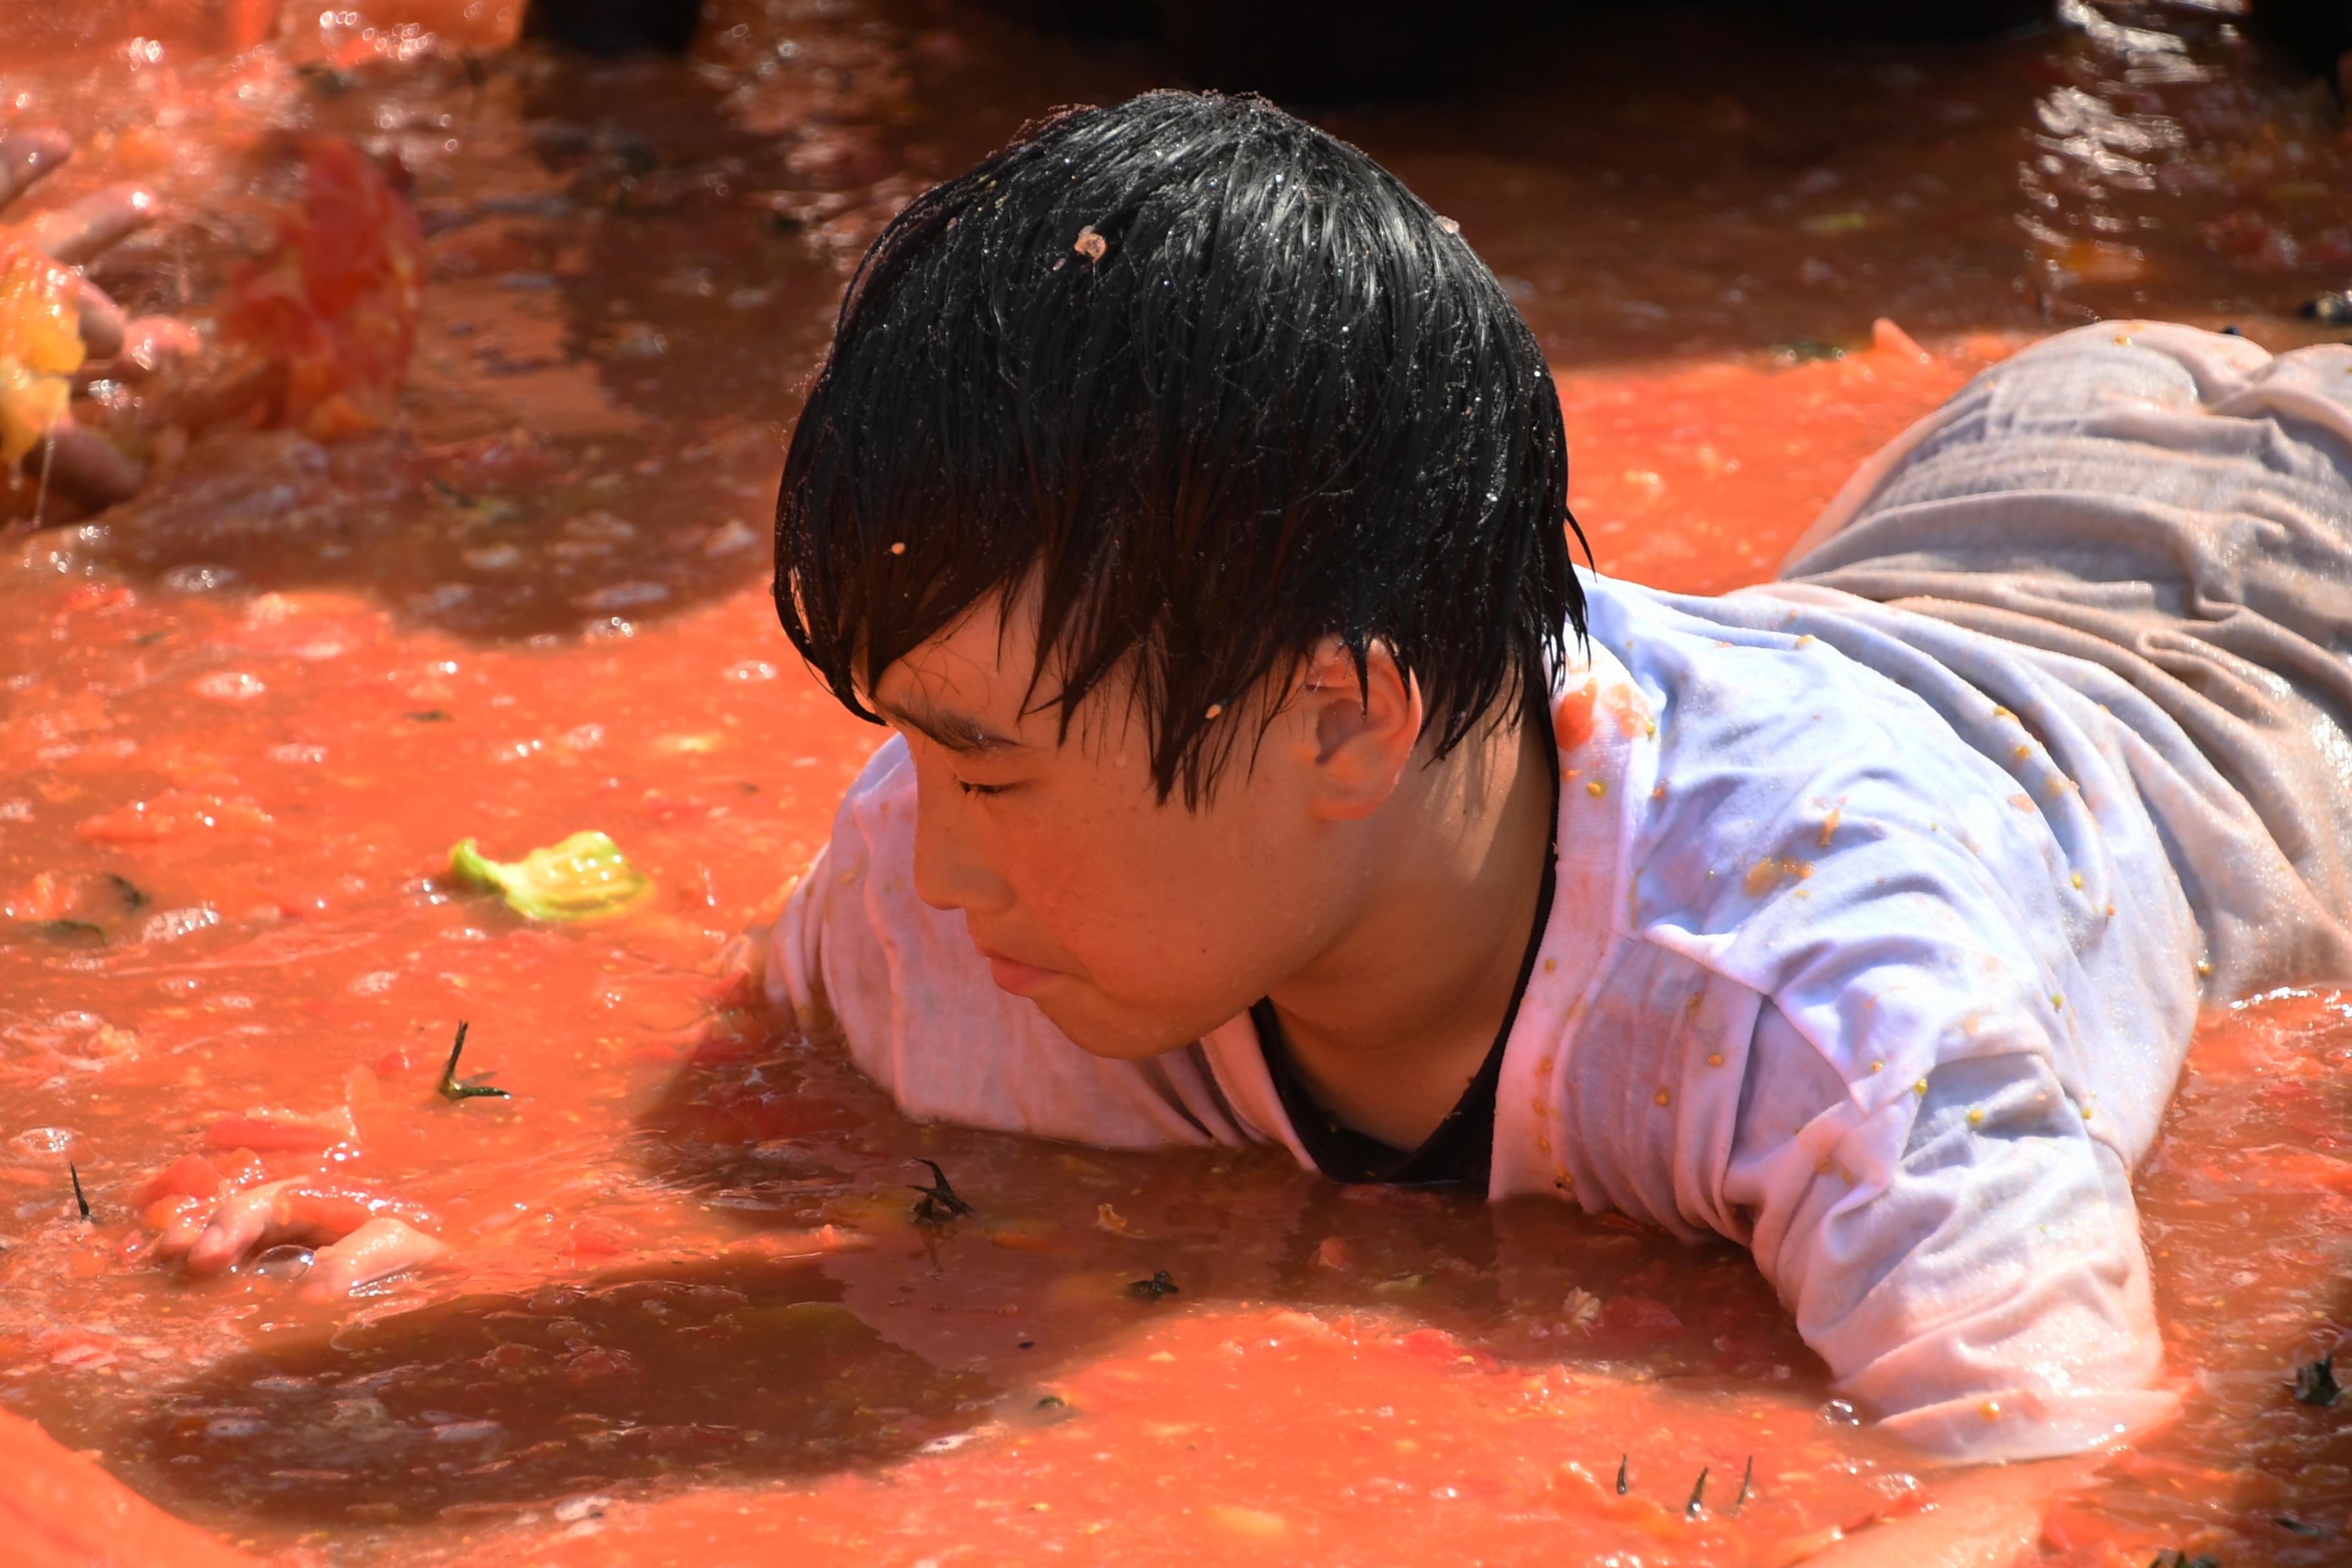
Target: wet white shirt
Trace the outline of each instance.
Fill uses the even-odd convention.
[[[2091,698],[2091,668],[1820,588],[1765,587],[1715,599],[1678,598],[1588,575],[1591,663],[1569,676],[1554,721],[1563,744],[1557,895],[1501,1066],[1489,1195],[1538,1192],[1652,1222],[1686,1238],[1722,1234],[1747,1245],[1845,1394],[1926,1448],[1974,1458],[2033,1457],[2091,1447],[2170,1409],[2128,1173],[2148,1149],[2180,1068],[2199,1002],[2200,928],[2158,832],[2191,833],[2213,785]],[[858,1063],[912,1115],[1115,1147],[1278,1142],[1312,1167],[1283,1112],[1246,1015],[1183,1050],[1141,1064],[1087,1057],[1026,1001],[996,990],[958,914],[931,910],[912,891],[915,781],[903,744],[893,739],[869,763],[772,931],[767,984],[803,1018],[831,1016]]]

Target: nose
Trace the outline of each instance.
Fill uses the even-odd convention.
[[[974,832],[971,806],[953,781],[919,764],[917,768],[917,816],[913,862],[913,887],[922,902],[938,910],[989,913],[1009,905],[1010,889],[990,863]]]

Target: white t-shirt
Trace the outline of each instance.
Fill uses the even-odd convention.
[[[2037,1457],[2095,1447],[2170,1409],[2128,1173],[2147,1151],[2179,1071],[2199,1005],[2200,928],[2166,845],[2232,805],[2226,785],[2178,765],[2194,748],[2136,730],[2093,699],[2093,668],[1820,588],[1766,587],[1715,599],[1676,597],[1587,575],[1591,643],[1554,712],[1563,748],[1557,895],[1501,1066],[1489,1195],[1545,1192],[1697,1237],[1716,1233],[1747,1245],[1846,1395],[1927,1449],[1972,1458]],[[928,909],[912,891],[915,780],[902,742],[884,743],[842,804],[831,839],[774,926],[767,984],[804,1018],[831,1016],[858,1063],[912,1115],[1115,1147],[1275,1142],[1312,1166],[1283,1112],[1246,1015],[1185,1049],[1140,1064],[1087,1056],[1026,1001],[997,991],[957,915]]]

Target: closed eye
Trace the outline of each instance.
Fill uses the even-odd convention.
[[[967,795],[987,796],[1001,795],[1012,786],[1002,784],[982,784],[956,779],[958,788]]]

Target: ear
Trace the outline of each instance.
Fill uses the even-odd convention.
[[[1305,735],[1311,808],[1326,821],[1359,820],[1373,814],[1393,795],[1421,738],[1425,712],[1418,683],[1404,677],[1386,646],[1376,641],[1369,650],[1363,671],[1339,638],[1327,637],[1317,647],[1301,673],[1298,700]]]

